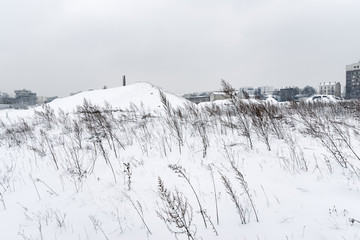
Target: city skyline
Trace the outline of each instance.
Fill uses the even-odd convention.
[[[299,1],[293,0],[260,0],[248,2],[231,0],[221,1],[203,1],[157,0],[153,1],[137,0],[74,1],[64,0],[55,1],[35,0],[27,3],[19,0],[8,1],[0,0],[0,30],[2,34],[0,41],[0,91],[10,93],[17,89],[28,89],[42,96],[67,96],[72,92],[121,86],[123,74],[127,76],[128,84],[144,81],[159,86],[168,91],[180,94],[184,93],[217,90],[221,88],[221,79],[225,80],[235,87],[252,86],[273,86],[277,88],[288,86],[297,86],[302,87],[309,85],[317,88],[320,82],[339,82],[345,87],[345,66],[360,61],[360,33],[356,30],[360,17],[357,11],[360,6],[360,2],[353,0],[338,1],[312,0]]]

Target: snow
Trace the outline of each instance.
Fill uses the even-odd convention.
[[[97,90],[82,92],[72,96],[66,98],[60,99],[56,99],[49,104],[50,107],[54,109],[58,109],[60,108],[65,111],[70,112],[76,110],[76,106],[83,104],[84,99],[90,100],[93,105],[103,106],[105,102],[109,103],[115,108],[126,109],[130,108],[130,105],[133,104],[139,107],[143,105],[144,109],[148,109],[151,111],[156,111],[163,108],[162,103],[158,100],[160,99],[159,94],[160,88],[149,83],[143,82],[132,84],[124,87],[120,87],[108,89]],[[173,107],[179,107],[189,102],[185,99],[177,96],[173,94],[168,93],[167,96],[168,100],[172,103]]]
[[[309,134],[300,115],[285,106],[279,106],[286,119],[278,119],[283,137],[279,138],[269,129],[271,152],[251,122],[252,150],[246,138],[235,128],[231,128],[228,121],[238,124],[239,118],[225,114],[231,107],[231,101],[225,100],[194,105],[184,99],[164,91],[167,100],[177,111],[164,107],[157,87],[144,82],[123,87],[85,92],[48,103],[55,114],[54,120],[49,120],[33,111],[45,111],[44,106],[26,110],[0,110],[0,141],[0,221],[1,239],[67,239],[175,239],[175,235],[169,231],[166,225],[159,217],[163,205],[158,188],[159,176],[170,193],[178,192],[187,199],[192,208],[193,219],[190,228],[196,239],[360,239],[360,223],[349,220],[360,220],[360,196],[359,161],[330,125],[328,134],[334,137],[337,146],[354,168],[343,168],[319,139]],[[336,116],[346,125],[336,125],[346,133],[345,137],[358,153],[359,141],[356,133],[360,126],[356,116],[349,111]],[[83,105],[84,99],[108,110],[106,103],[110,104],[113,111],[102,113],[103,118],[95,123],[86,121],[86,115],[76,112],[77,106]],[[221,175],[228,177],[240,204],[244,207],[247,223],[242,225],[234,204],[221,179]],[[231,161],[242,174],[247,184],[251,199],[247,197],[232,167]],[[194,191],[217,231],[218,235],[213,231],[209,219],[205,228]],[[170,163],[181,166],[189,181],[168,167]],[[222,118],[208,110],[217,105],[221,110]],[[215,193],[218,205],[219,225],[216,219]],[[259,218],[257,223],[250,200],[252,200]],[[185,234],[178,234],[177,239],[189,239]],[[246,104],[263,104],[259,101],[247,101]],[[80,127],[80,135],[76,133],[75,122]],[[66,113],[61,115],[59,108]]]
[[[318,102],[322,102],[333,103],[341,100],[340,98],[333,95],[315,95],[311,97],[306,99],[305,102],[309,103]]]
[[[164,91],[158,87],[146,82],[140,82],[126,86],[108,89],[94,90],[82,92],[65,98],[58,98],[47,104],[45,104],[55,111],[55,115],[60,110],[65,112],[72,113],[76,111],[78,106],[83,105],[85,99],[92,104],[101,107],[105,107],[106,103],[110,104],[112,108],[116,109],[127,110],[134,108],[142,109],[150,113],[155,114],[164,110],[160,99],[159,90],[165,93],[167,98],[171,103],[173,108],[178,108],[192,103],[185,99],[174,94]],[[16,120],[20,118],[30,118],[34,113],[34,111],[42,111],[42,106],[38,106],[36,107],[25,110],[21,109],[7,109],[0,111],[0,119],[4,121],[9,120]]]
[[[271,97],[267,97],[265,101],[271,104],[277,104],[278,102],[275,98]]]

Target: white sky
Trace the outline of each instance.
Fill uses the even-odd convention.
[[[147,81],[174,93],[182,93],[215,90],[220,89],[220,80],[224,79],[236,87],[268,85],[278,87],[311,85],[318,89],[319,82],[330,81],[339,81],[345,86],[345,65],[360,61],[360,0],[178,0],[4,0],[0,0],[0,91],[11,93],[16,89],[28,89],[40,95],[53,96],[67,96],[71,92],[82,90],[121,86],[122,75],[126,75],[128,83],[143,81]]]

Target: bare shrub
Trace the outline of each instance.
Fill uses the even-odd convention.
[[[245,224],[247,223],[246,216],[246,212],[242,205],[241,204],[237,195],[234,189],[231,184],[229,179],[224,175],[220,173],[222,181],[224,185],[227,192],[231,198],[231,199],[235,205],[235,206],[240,218],[241,224]]]
[[[241,135],[245,137],[247,139],[250,149],[254,148],[253,147],[253,142],[251,134],[252,123],[251,116],[249,116],[250,111],[249,105],[245,103],[236,95],[235,90],[231,85],[223,80],[222,81],[222,88],[225,93],[230,97],[233,109],[234,109],[236,120],[236,124],[232,124],[231,118],[228,120],[226,124],[230,126],[231,128],[235,127]],[[229,116],[233,115],[228,110],[227,115]]]
[[[211,129],[212,125],[208,115],[206,111],[203,111],[195,105],[190,103],[185,106],[185,108],[181,110],[179,109],[174,112],[177,114],[178,119],[180,119],[181,123],[185,129],[189,124],[191,127],[191,132],[195,135],[199,137],[202,145],[203,158],[205,158],[207,154],[207,151],[210,146],[210,144],[208,134],[209,129]]]
[[[38,111],[36,110],[34,111],[35,115],[35,121],[36,121],[41,124],[43,124],[45,125],[47,129],[51,129],[56,122],[56,118],[54,110],[47,104],[43,104],[42,106],[42,110]]]
[[[285,142],[288,147],[289,151],[289,159],[285,159],[285,157],[282,159],[284,159],[284,163],[291,172],[296,172],[299,170],[308,171],[308,164],[304,156],[304,153],[302,149],[296,142],[296,140],[292,133],[292,130],[291,130],[284,134],[284,138]]]
[[[196,231],[194,230],[195,226],[192,224],[193,216],[192,207],[188,202],[186,197],[176,189],[174,193],[170,192],[164,185],[164,184],[160,177],[158,179],[158,192],[162,203],[158,211],[156,211],[159,218],[164,221],[169,231],[177,236],[179,234],[186,234],[187,238],[193,240],[195,239]]]
[[[283,112],[282,111],[281,107],[278,106],[273,104],[267,103],[261,103],[264,105],[264,109],[269,121],[270,121],[270,128],[272,132],[276,135],[278,139],[283,139],[284,137],[284,126],[287,121]]]
[[[9,147],[15,146],[19,147],[28,140],[34,138],[34,127],[27,121],[23,118],[21,118],[16,122],[15,122],[8,124],[3,123],[2,128],[3,126],[3,133],[1,137],[6,142]]]
[[[86,166],[84,159],[85,158],[85,154],[83,154],[77,146],[72,142],[69,143],[71,144],[64,144],[63,149],[66,156],[67,161],[67,165],[66,166],[67,170],[70,174],[73,177],[74,181],[80,181],[80,182],[85,178],[86,178],[89,172],[87,171],[88,166]]]
[[[45,142],[45,143],[51,154],[51,156],[57,170],[59,169],[58,161],[57,156],[52,139],[51,139],[45,131],[41,130],[40,129],[40,133],[42,137]]]
[[[186,174],[186,170],[180,166],[178,165],[169,165],[169,168],[173,170],[174,172],[178,174],[179,177],[184,178],[189,185],[193,192],[198,204],[200,213],[201,213],[205,227],[207,227],[207,225],[205,217],[205,211],[202,206],[199,199],[198,195],[195,190],[190,180]]]
[[[159,91],[161,101],[165,110],[166,115],[165,120],[169,129],[174,137],[176,138],[178,142],[179,151],[181,154],[181,147],[182,147],[184,143],[183,136],[183,131],[181,122],[179,118],[178,118],[180,114],[181,117],[181,111],[180,113],[173,109],[170,103],[166,97],[165,93],[160,90]]]
[[[249,110],[251,114],[252,120],[253,128],[257,134],[263,141],[266,145],[268,150],[271,151],[270,140],[269,141],[271,130],[271,125],[268,114],[266,114],[266,106],[263,104],[249,104]]]
[[[357,160],[359,158],[351,144],[350,139],[344,131],[340,129],[341,125],[340,125],[334,121],[333,122],[334,116],[326,116],[332,111],[329,111],[329,106],[331,110],[331,105],[327,104],[319,105],[321,104],[300,104],[296,109],[301,122],[305,128],[304,133],[308,134],[316,139],[330,152],[332,156],[337,162],[341,167],[346,168],[350,167],[354,173],[358,174],[359,169],[356,168],[349,160],[341,145],[343,142],[351,151]]]
[[[115,148],[114,137],[112,123],[107,117],[104,112],[112,112],[108,109],[103,112],[103,110],[97,106],[92,104],[85,99],[83,105],[77,107],[77,113],[80,114],[81,120],[85,125],[90,134],[93,141],[94,145],[98,147],[106,163],[110,166],[115,183],[117,181],[115,171],[109,157],[108,153],[105,148],[103,140],[105,140],[108,144],[110,149],[114,149],[115,156],[117,156]]]
[[[84,141],[82,140],[84,131],[82,127],[77,120],[73,120],[72,128],[74,136],[74,141],[79,149],[82,149],[83,145],[82,143]]]
[[[240,184],[244,192],[250,203],[252,208],[255,215],[256,221],[259,222],[259,220],[255,206],[254,202],[252,198],[252,196],[249,189],[248,184],[243,175],[239,170],[233,161],[231,161],[231,166],[235,172],[236,176],[236,178]]]

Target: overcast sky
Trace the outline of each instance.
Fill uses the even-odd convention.
[[[11,93],[16,89],[28,88],[39,95],[52,96],[66,96],[70,93],[82,90],[121,86],[122,82],[122,75],[126,75],[128,83],[147,81],[171,92],[178,93],[218,90],[222,78],[237,88],[250,85],[254,87],[267,85],[278,87],[311,85],[317,88],[320,82],[329,81],[339,81],[345,86],[345,65],[358,62],[360,58],[360,0],[354,0],[30,0],[0,0],[0,91]]]

